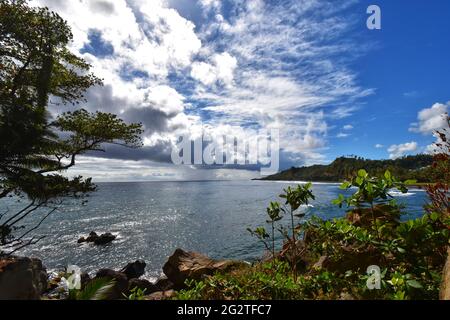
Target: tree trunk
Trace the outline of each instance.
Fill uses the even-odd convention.
[[[442,279],[441,289],[440,292],[440,299],[443,300],[450,300],[450,248],[449,246],[447,254],[448,252],[446,263],[444,267]]]

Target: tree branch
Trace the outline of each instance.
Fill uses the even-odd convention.
[[[32,238],[26,243],[10,252],[5,255],[9,256],[13,255],[15,252],[19,251],[24,248],[28,246],[37,244],[39,242],[46,237],[44,236],[41,237],[35,240],[34,236],[33,238]]]
[[[30,208],[34,205],[35,201],[33,200],[30,205],[29,205],[20,211],[5,222],[2,225],[2,227],[4,227],[11,221],[15,219],[15,218],[19,216],[24,212]]]

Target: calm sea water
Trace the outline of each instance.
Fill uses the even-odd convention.
[[[246,232],[246,228],[253,228],[262,224],[266,221],[265,208],[271,200],[276,200],[282,189],[295,183],[248,181],[216,182],[156,182],[134,183],[101,183],[97,192],[91,196],[87,205],[74,204],[65,207],[49,218],[36,234],[48,236],[37,245],[24,250],[20,254],[41,258],[49,269],[58,269],[68,265],[76,265],[89,272],[95,271],[102,267],[119,268],[136,259],[144,259],[147,263],[147,278],[154,278],[161,275],[161,269],[167,258],[177,248],[204,253],[214,258],[230,258],[250,261],[262,256],[262,246]],[[336,184],[314,184],[313,191],[317,198],[310,207],[304,209],[308,216],[315,215],[326,218],[341,217],[345,212],[330,203],[341,191]],[[399,195],[398,201],[405,204],[408,216],[413,217],[421,214],[426,198],[425,192],[418,190],[412,190],[406,195]],[[103,232],[111,232],[118,235],[118,240],[104,247],[97,247],[87,244],[77,244],[78,237],[87,235],[90,231]]]

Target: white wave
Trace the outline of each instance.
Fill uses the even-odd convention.
[[[404,193],[397,191],[392,191],[388,193],[390,194],[390,195],[394,197],[407,197],[415,195],[416,194],[411,192],[405,193]]]
[[[278,181],[272,180],[274,181],[268,180],[260,180],[266,182],[271,182],[285,184],[300,184],[302,185],[310,183],[307,181]],[[341,183],[331,182],[312,182],[313,185],[341,185]]]

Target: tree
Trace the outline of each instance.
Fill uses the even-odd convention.
[[[85,179],[81,177],[69,178],[63,173],[76,164],[77,156],[90,152],[103,151],[103,144],[114,144],[134,148],[141,147],[142,124],[126,124],[115,115],[101,112],[91,113],[83,109],[65,113],[54,118],[50,115],[49,98],[63,105],[71,104],[75,106],[85,102],[84,93],[92,86],[101,85],[102,81],[91,73],[89,64],[69,51],[68,46],[72,39],[72,34],[69,26],[60,16],[46,8],[30,7],[26,0],[0,0],[0,201],[8,197],[18,197],[22,202],[27,201],[20,211],[0,213],[0,248],[8,247],[10,254],[28,245],[37,243],[41,238],[31,237],[32,233],[68,198],[82,199],[96,189],[90,178]],[[43,217],[36,226],[26,229],[22,225],[25,219],[31,215],[41,213]]]

